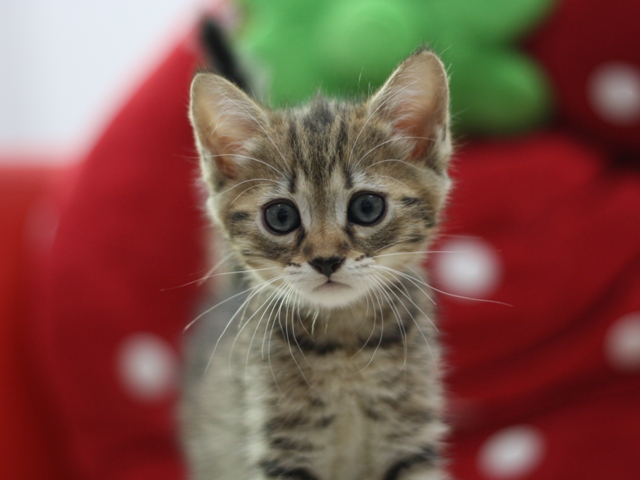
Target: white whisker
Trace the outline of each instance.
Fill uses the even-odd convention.
[[[286,177],[283,172],[272,165],[262,160],[247,155],[228,153],[224,154],[207,155],[206,158],[211,159],[222,156],[230,156],[237,157],[249,160],[255,161],[268,167],[272,169],[282,177]]]
[[[428,288],[432,288],[419,278],[414,277],[398,270],[388,267],[380,265],[375,265],[374,268],[382,269],[391,273],[391,274],[398,275],[406,279],[410,282],[417,288],[435,305],[437,304],[435,300],[427,292],[423,290],[420,284],[422,284]],[[416,271],[413,272],[418,275]]]
[[[193,324],[206,315],[218,307],[246,293],[258,287],[256,286],[252,286],[225,299],[211,307],[206,310],[200,314],[185,326],[183,333],[187,331]]]
[[[271,292],[260,307],[265,309],[264,310],[257,323],[247,348],[246,358],[245,365],[245,376],[247,375],[250,355],[253,343],[257,333],[267,312],[274,300],[278,298],[279,293],[283,290],[283,286],[277,286],[275,290]],[[267,317],[267,324],[264,328],[268,328],[269,321],[269,317]]]
[[[282,160],[286,165],[286,160],[279,147],[266,130],[263,125],[248,109],[226,95],[222,94],[223,97],[235,105],[239,108],[252,119],[255,123],[262,131],[267,138],[273,145],[278,152]],[[277,171],[284,177],[286,177],[283,173],[273,167]]]
[[[433,290],[441,294],[460,299],[485,303],[495,304],[504,306],[513,307],[513,305],[503,302],[495,300],[483,299],[471,297],[464,296],[455,294],[441,290],[423,281],[418,282]],[[417,281],[417,279],[413,279]]]
[[[371,278],[380,285],[381,292],[387,299],[388,304],[394,314],[397,324],[399,328],[401,337],[403,341],[404,353],[403,369],[406,365],[407,359],[407,346],[406,331],[399,312],[393,300],[390,296],[389,293],[393,294],[401,305],[402,305],[410,316],[412,316],[406,307],[389,287],[382,276],[379,275],[375,275]]]
[[[251,293],[245,301],[241,305],[232,316],[227,323],[220,336],[216,342],[208,363],[205,370],[205,374],[209,368],[214,356],[218,346],[220,342],[238,314],[254,297],[260,290]],[[249,290],[254,290],[263,287],[265,283],[269,282],[272,283],[278,280],[285,275],[282,275],[262,283],[255,287]],[[218,304],[219,306],[222,302]]]
[[[215,194],[216,197],[219,197],[240,186],[247,183],[259,181],[277,183],[275,184],[284,185],[283,183],[272,179],[262,178],[253,178],[251,179],[245,180],[236,184],[229,188],[221,192]]]
[[[233,255],[232,253],[227,254],[220,260],[211,268],[207,272],[204,276],[195,280],[179,285],[175,287],[164,288],[159,291],[167,291],[185,287],[190,285],[197,284],[200,286],[207,280],[212,277],[214,272],[225,262],[229,260]]]
[[[438,250],[422,250],[420,251],[402,252],[374,255],[370,258],[377,258],[390,256],[405,255],[415,254],[416,255],[420,254],[427,255],[425,254],[442,253],[459,253],[462,251],[456,250],[452,251]],[[402,241],[394,243],[393,244],[402,243]],[[382,248],[387,248],[386,246]]]
[[[396,97],[394,96],[387,96],[374,110],[367,118],[364,123],[356,137],[352,146],[348,159],[348,163],[350,163],[356,145],[362,133],[369,122],[373,117],[382,107]],[[404,87],[398,90],[398,94],[407,89],[412,85],[410,83]],[[357,162],[356,167],[358,166],[363,157]]]

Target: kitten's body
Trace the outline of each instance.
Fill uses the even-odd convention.
[[[446,75],[434,54],[424,51],[411,56],[372,99],[360,105],[317,99],[305,107],[283,112],[267,112],[218,76],[198,76],[194,82],[191,114],[202,159],[204,177],[211,191],[210,212],[221,228],[237,261],[248,271],[252,287],[241,308],[217,314],[223,324],[231,323],[222,342],[202,331],[193,359],[200,368],[192,368],[183,407],[185,441],[193,478],[223,480],[284,478],[303,480],[440,480],[439,451],[443,431],[438,344],[428,289],[415,271],[432,236],[450,183],[445,170],[451,151],[448,128]]]

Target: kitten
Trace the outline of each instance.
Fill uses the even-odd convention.
[[[210,195],[206,206],[235,260],[247,273],[248,289],[241,305],[225,314],[220,312],[234,297],[214,312],[227,333],[221,341],[206,331],[199,332],[193,356],[201,362],[191,367],[182,407],[183,435],[192,478],[200,480],[281,479],[312,480],[441,480],[446,478],[439,458],[444,431],[440,355],[430,292],[417,270],[433,237],[450,184],[446,169],[452,151],[449,128],[447,75],[440,60],[429,50],[421,50],[404,61],[380,90],[363,103],[342,102],[319,97],[300,107],[275,112],[263,107],[230,82],[214,74],[197,74],[192,83],[190,115],[201,160],[202,175]]]

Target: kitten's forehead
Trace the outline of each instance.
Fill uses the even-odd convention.
[[[294,110],[289,118],[288,133],[292,158],[299,168],[301,174],[312,180],[319,182],[324,181],[335,167],[342,163],[348,141],[348,124],[350,120],[346,108],[339,108],[336,104],[317,98],[313,103],[299,110]]]
[[[359,160],[370,147],[384,142],[385,136],[375,123],[366,121],[365,116],[366,111],[363,105],[337,102],[319,97],[306,106],[289,112],[287,130],[288,144],[292,161],[299,173],[311,183],[320,186],[326,185],[341,175],[343,179],[343,188],[351,188],[355,169],[359,166]]]
[[[349,191],[353,186],[353,167],[351,147],[353,140],[353,123],[363,114],[356,106],[329,101],[319,97],[303,108],[291,111],[288,120],[288,139],[289,153],[293,168],[293,177],[290,182],[292,192],[301,200],[311,220],[322,221],[336,217],[336,213],[344,210],[344,203]]]

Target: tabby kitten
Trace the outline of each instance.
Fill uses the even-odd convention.
[[[274,112],[261,106],[230,82],[214,74],[197,74],[192,83],[190,115],[201,160],[202,174],[210,195],[206,205],[237,263],[247,272],[248,287],[241,305],[225,314],[214,310],[226,333],[221,341],[202,331],[196,341],[200,368],[191,367],[182,407],[183,433],[192,479],[206,480],[286,479],[307,480],[444,480],[439,454],[444,431],[438,343],[429,289],[419,273],[425,250],[433,237],[450,183],[446,170],[452,150],[449,129],[447,75],[440,60],[429,50],[420,50],[402,63],[379,91],[363,103],[347,103],[319,97],[301,107]]]

